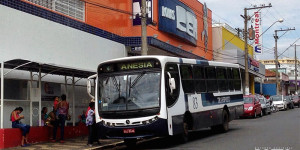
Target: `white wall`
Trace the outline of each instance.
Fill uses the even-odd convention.
[[[38,17],[1,5],[0,6],[0,61],[4,61],[19,58],[42,62],[51,63],[88,70],[95,71],[99,63],[105,60],[127,56],[127,53],[123,44],[118,43],[78,30]]]

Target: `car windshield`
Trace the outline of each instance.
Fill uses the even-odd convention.
[[[275,96],[271,97],[273,101],[282,101],[282,100],[281,96]]]
[[[105,76],[99,77],[99,99],[100,111],[116,111],[133,110],[150,108],[159,107],[160,97],[160,72],[147,72],[143,71],[138,73],[110,76]]]
[[[251,97],[244,97],[244,99],[243,97],[244,101],[245,104],[249,104],[253,103],[253,98]]]

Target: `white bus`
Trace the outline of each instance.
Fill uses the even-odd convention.
[[[95,78],[95,103],[96,121],[102,137],[111,138],[123,138],[126,144],[134,144],[137,138],[154,136],[182,135],[184,141],[188,140],[188,132],[208,127],[226,132],[228,129],[230,121],[240,116],[243,112],[243,96],[240,71],[239,66],[236,64],[181,58],[162,56],[138,56],[111,60],[101,63],[98,67],[97,74],[89,78]],[[89,79],[88,84],[88,92],[91,93],[91,82]]]

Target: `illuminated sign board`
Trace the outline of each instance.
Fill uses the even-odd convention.
[[[146,61],[144,62],[138,62],[126,63],[118,64],[118,70],[125,71],[123,70],[127,70],[142,69],[153,68],[154,66],[154,62],[152,61]]]
[[[254,28],[254,35],[255,35],[253,47],[254,47],[255,54],[262,54],[262,35],[261,37],[262,32],[261,17],[261,12],[254,12],[254,19],[252,20],[253,24],[252,24]]]
[[[151,59],[147,59],[149,60],[130,61],[123,62],[111,63],[104,64],[99,66],[98,71],[100,73],[108,73],[113,72],[128,71],[133,70],[146,69],[157,68],[161,68],[159,61]]]
[[[177,0],[159,0],[159,30],[167,32],[178,36],[196,45],[196,44],[198,37],[198,30],[197,19],[195,13],[188,7],[184,4]]]

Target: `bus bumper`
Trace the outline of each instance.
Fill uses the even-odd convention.
[[[169,135],[168,131],[167,120],[165,119],[160,119],[160,118],[154,122],[148,124],[142,125],[144,124],[139,125],[129,126],[109,126],[105,125],[102,123],[97,123],[97,127],[101,130],[99,132],[100,138],[120,139],[137,138],[149,137],[156,136],[164,136]],[[127,130],[130,130],[129,134],[128,132],[127,133],[124,131],[129,131]]]

